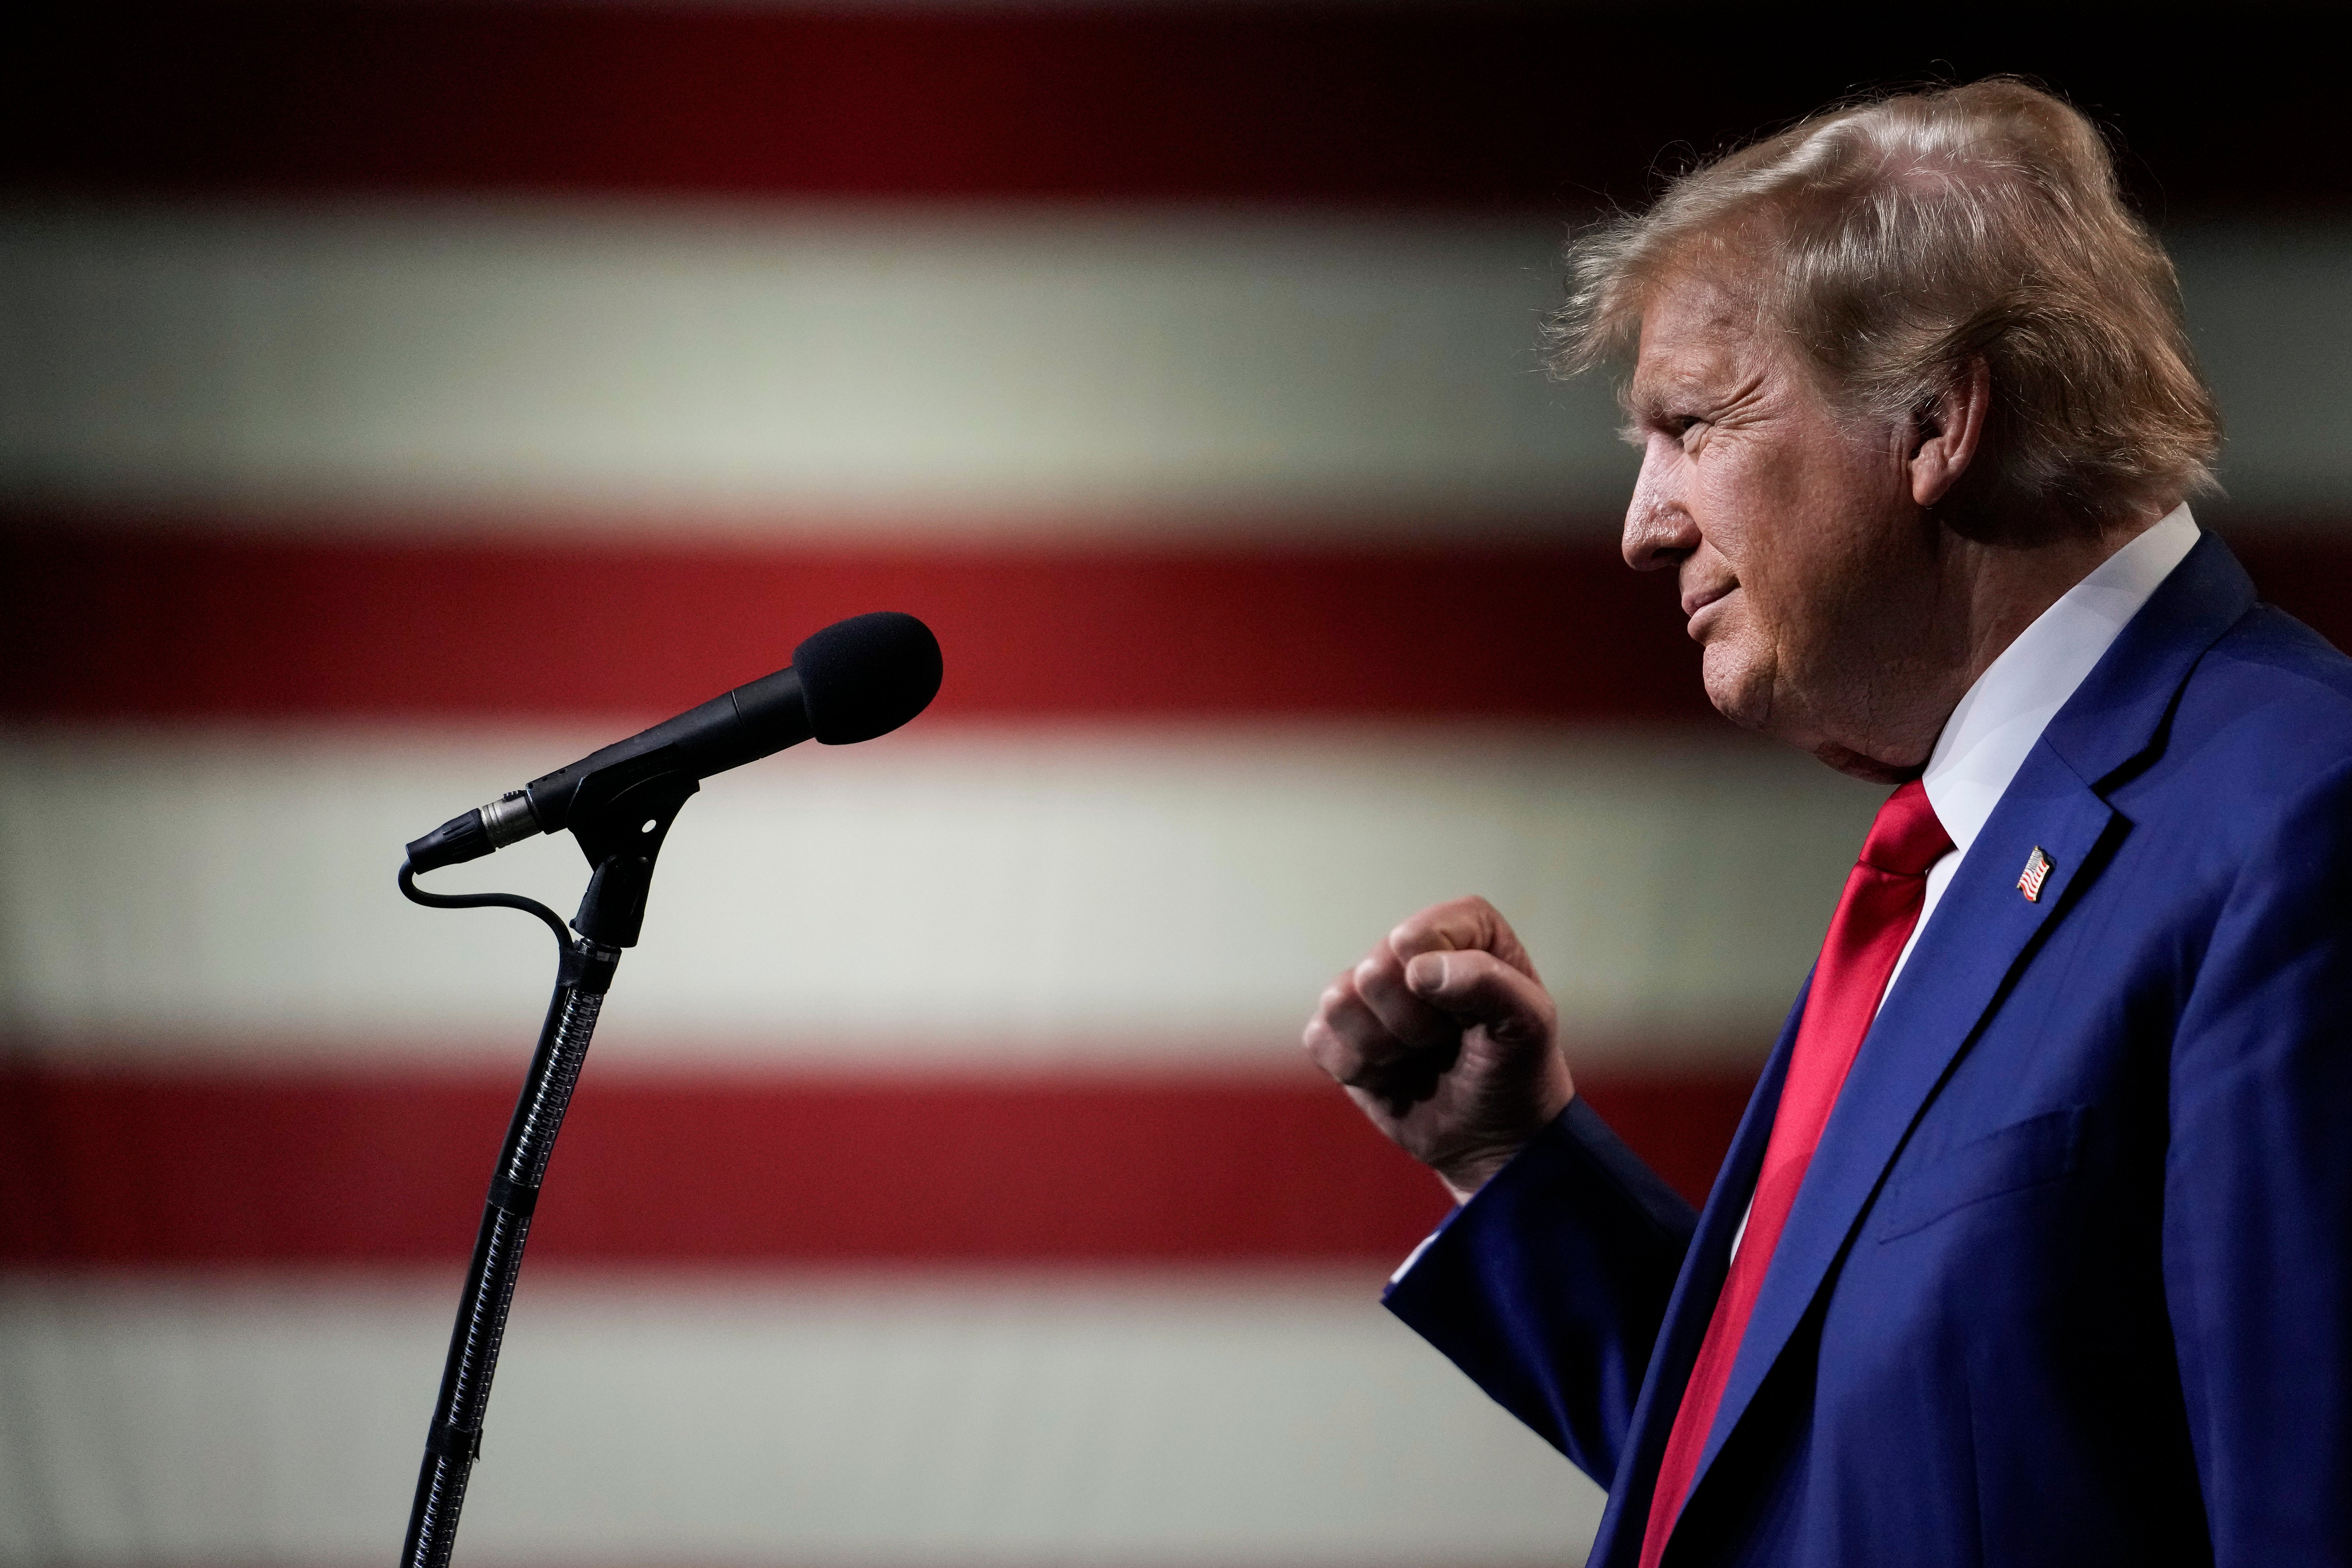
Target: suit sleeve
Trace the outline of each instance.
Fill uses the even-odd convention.
[[[2173,1044],[2164,1229],[2166,1292],[2217,1568],[2352,1563],[2352,764],[2291,803],[2276,829],[2258,841],[2225,904],[2198,972]]]
[[[1580,1098],[1452,1216],[1386,1293],[1386,1305],[1499,1403],[1558,1447],[1605,1489],[1615,1474],[1649,1357],[1696,1221],[1695,1211],[1622,1143]]]

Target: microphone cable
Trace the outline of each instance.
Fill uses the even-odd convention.
[[[552,909],[524,895],[494,892],[454,895],[436,894],[421,889],[415,883],[415,869],[412,862],[404,860],[398,872],[398,884],[402,894],[414,903],[435,909],[457,909],[492,907],[509,908],[532,914],[549,926],[562,952],[569,952],[574,940],[569,927]]]

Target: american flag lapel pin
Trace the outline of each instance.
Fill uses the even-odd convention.
[[[2037,902],[2043,886],[2053,868],[2052,863],[2042,849],[2037,845],[2031,852],[2016,886],[2029,902]]]

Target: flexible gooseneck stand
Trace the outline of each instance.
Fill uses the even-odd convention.
[[[455,1323],[400,1560],[403,1568],[447,1568],[471,1468],[479,1456],[489,1390],[532,1216],[551,1155],[622,952],[638,940],[656,857],[677,812],[698,787],[698,781],[658,771],[631,778],[626,768],[608,770],[584,784],[568,824],[593,870],[571,933],[554,912],[533,900],[508,894],[436,895],[415,888],[414,866],[404,862],[398,876],[401,891],[412,900],[434,908],[505,907],[533,913],[554,931],[562,952],[553,995],[493,1173]]]
[[[527,1237],[551,1155],[621,953],[638,941],[656,859],[677,813],[707,777],[812,739],[827,745],[856,743],[890,732],[922,711],[940,689],[942,669],[939,642],[917,617],[887,610],[851,617],[823,629],[795,647],[793,664],[586,756],[411,841],[397,880],[407,899],[432,908],[505,907],[533,914],[554,932],[562,953],[553,997],[492,1176],[432,1419],[401,1560],[402,1568],[447,1568],[471,1468],[481,1454],[483,1419]],[[544,904],[513,894],[436,895],[415,887],[420,872],[467,862],[538,834],[571,831],[593,871],[571,929]]]

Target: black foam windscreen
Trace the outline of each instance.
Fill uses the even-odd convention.
[[[923,710],[938,691],[943,675],[940,646],[929,627],[912,615],[884,611],[856,616],[819,630],[795,647],[793,658],[814,737],[825,745],[866,741],[897,729]]]

